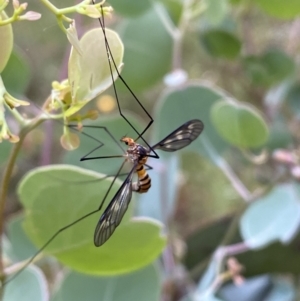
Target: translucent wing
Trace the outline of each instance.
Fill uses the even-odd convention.
[[[136,166],[135,164],[134,166],[121,186],[109,204],[100,218],[95,230],[94,237],[94,244],[98,247],[104,244],[108,240],[115,230],[120,223],[127,209],[131,199],[132,195],[132,179]]]
[[[198,137],[203,130],[204,126],[204,125],[200,120],[194,119],[196,120],[191,120],[185,123],[175,130],[160,142],[153,146],[153,149],[160,149],[167,152],[171,152],[176,151],[185,147],[188,145]]]

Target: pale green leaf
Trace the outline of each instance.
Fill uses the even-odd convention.
[[[67,115],[71,115],[81,107],[88,101],[100,94],[112,84],[112,78],[107,55],[104,36],[101,28],[97,28],[87,32],[80,40],[80,42],[77,48],[80,48],[81,53],[77,53],[76,49],[72,48],[69,60],[68,71],[68,76],[73,98],[77,101],[82,102],[79,106],[67,112]],[[122,42],[117,34],[111,30],[107,29],[105,30],[108,43],[118,70],[121,71],[124,50]],[[117,72],[112,62],[111,61],[114,81],[117,77]]]
[[[161,234],[162,225],[152,220],[130,220],[131,211],[130,206],[121,223],[112,236],[103,246],[96,248],[93,243],[93,236],[96,225],[103,211],[111,200],[120,186],[120,180],[116,181],[107,197],[102,210],[80,221],[58,235],[45,250],[45,253],[53,255],[61,262],[75,270],[91,274],[110,275],[124,273],[138,269],[152,262],[161,252],[165,245],[165,239]],[[101,174],[66,165],[55,166],[38,168],[32,171],[23,178],[18,190],[21,201],[25,209],[26,218],[24,222],[25,231],[30,238],[38,247],[42,247],[57,231],[95,210],[100,206],[113,178],[103,179]]]
[[[286,243],[290,242],[297,232],[300,225],[300,205],[299,200],[300,192],[300,188],[298,184],[280,184],[265,196],[252,203],[243,215],[240,222],[240,228],[241,234],[246,244],[253,249],[261,248],[277,240]]]
[[[221,136],[234,146],[246,148],[252,148],[261,146],[267,141],[269,133],[267,125],[260,113],[257,109],[248,104],[230,101],[221,101],[213,105],[211,113],[211,118],[215,127]]]

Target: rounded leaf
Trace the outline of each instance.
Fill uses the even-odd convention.
[[[165,238],[160,235],[162,225],[148,220],[129,220],[132,209],[128,209],[120,225],[110,239],[100,248],[95,247],[93,241],[94,230],[104,209],[112,199],[120,185],[120,181],[116,180],[103,205],[102,210],[83,219],[60,233],[45,249],[45,253],[55,256],[59,261],[75,270],[90,274],[107,275],[124,273],[138,269],[152,262],[161,252],[165,245]],[[103,179],[103,175],[70,166],[59,165],[55,166],[38,168],[32,171],[23,178],[18,190],[21,201],[25,209],[26,217],[23,225],[26,233],[38,247],[42,247],[56,232],[79,219],[98,209],[113,179],[112,177]]]
[[[242,217],[240,223],[240,229],[242,237],[248,246],[254,249],[263,247],[279,239],[283,243],[288,243],[298,231],[300,224],[300,211],[299,196],[300,188],[298,184],[284,184],[276,187],[267,195],[251,204]]]
[[[9,24],[4,26],[0,26],[0,73],[3,71],[8,61],[12,51],[13,45],[13,33],[11,24]],[[4,20],[8,17],[7,16],[4,11],[0,12],[0,20]]]
[[[112,77],[109,66],[104,36],[101,28],[97,28],[87,32],[81,39],[79,44],[80,44],[81,53],[77,53],[76,49],[72,48],[69,60],[68,71],[69,84],[72,90],[72,97],[79,101],[78,106],[72,107],[67,113],[67,115],[72,115],[77,111],[88,101],[100,94],[112,84]],[[121,71],[124,48],[121,40],[116,32],[108,29],[105,30],[108,43],[118,70]],[[117,73],[112,62],[113,77],[115,81],[117,78]]]
[[[97,248],[91,243],[89,249],[84,249],[79,247],[77,252],[67,251],[61,253],[57,258],[62,262],[75,270],[85,273],[97,275],[116,275],[130,272],[141,268],[149,264],[159,256],[163,250],[166,244],[166,237],[162,235],[162,224],[152,219],[142,218],[133,218],[132,220],[123,222],[122,226],[118,228],[110,239],[102,246]],[[88,253],[89,260],[86,258]]]
[[[235,102],[221,101],[213,105],[211,113],[212,122],[220,135],[222,137],[235,146],[245,148],[254,148],[262,145],[268,140],[268,128],[263,118],[257,110],[251,106],[247,104]]]
[[[232,34],[226,31],[218,29],[214,29],[204,32],[201,36],[201,40],[202,44],[205,49],[211,56],[223,58],[228,59],[232,59],[236,58],[239,54],[241,49],[241,42]]]

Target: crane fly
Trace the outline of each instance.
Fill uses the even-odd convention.
[[[128,147],[125,157],[125,161],[132,162],[133,166],[127,177],[101,216],[95,230],[94,239],[94,244],[98,247],[104,244],[111,236],[121,221],[129,205],[133,191],[140,193],[146,193],[151,186],[151,179],[144,167],[150,154],[150,149],[135,142],[135,140],[129,137],[124,137],[120,140],[125,143]],[[196,120],[191,120],[182,125],[162,140],[153,146],[152,149],[159,149],[168,152],[173,152],[182,149],[188,145],[198,137],[204,128],[203,124],[200,120],[194,119]],[[134,173],[137,173],[138,178],[138,182],[132,182]]]
[[[106,156],[96,157],[89,157],[94,151],[100,148],[105,144],[98,139],[86,133],[81,133],[100,144],[81,158],[80,161],[110,158],[124,158],[124,160],[108,188],[98,208],[88,213],[56,231],[48,240],[28,261],[24,266],[9,279],[4,284],[9,282],[18,275],[61,233],[84,219],[101,211],[104,204],[117,178],[124,175],[121,171],[125,163],[129,162],[132,166],[125,179],[103,212],[96,226],[94,234],[94,245],[97,247],[101,246],[109,239],[120,224],[132,198],[132,192],[145,193],[151,188],[151,179],[147,173],[147,169],[153,169],[147,163],[148,157],[158,159],[159,157],[155,150],[161,150],[167,152],[173,152],[181,149],[187,146],[195,140],[201,133],[204,127],[203,123],[197,119],[193,119],[184,123],[159,142],[152,146],[145,140],[143,136],[150,127],[154,120],[139,100],[120,74],[113,57],[105,32],[104,16],[102,10],[102,17],[98,19],[103,33],[113,87],[114,92],[120,115],[134,131],[138,135],[136,139],[130,137],[126,137],[121,138],[121,142],[128,146],[126,152],[109,130],[103,126],[82,126],[89,128],[99,128],[106,132],[110,137],[119,147],[123,151],[123,155]],[[114,80],[113,69],[121,81],[126,87],[136,102],[146,114],[150,120],[143,130],[139,132],[122,112]],[[140,139],[144,142],[145,146],[135,142]],[[76,125],[70,125],[68,126],[76,131]],[[137,181],[133,183],[133,177],[137,174]],[[105,178],[112,176],[106,176]]]

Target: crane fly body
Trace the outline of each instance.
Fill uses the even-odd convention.
[[[146,163],[149,155],[151,151],[150,149],[139,144],[135,142],[135,140],[129,137],[124,137],[120,140],[123,142],[128,146],[129,146],[125,155],[125,160],[129,161],[135,165],[136,165],[135,170],[137,174],[138,178],[138,182],[135,182],[131,184],[132,191],[135,191],[139,193],[146,193],[149,189],[151,186],[151,179],[148,174],[144,166]]]
[[[204,126],[200,120],[194,119],[185,123],[162,140],[150,148],[141,145],[135,142],[135,140],[129,137],[124,137],[120,140],[128,146],[126,153],[124,154],[125,160],[130,162],[134,165],[125,180],[101,216],[95,230],[94,239],[94,244],[98,247],[104,244],[111,236],[120,223],[129,205],[132,195],[132,191],[140,193],[145,193],[151,188],[151,180],[145,168],[146,162],[152,150],[159,149],[168,152],[173,152],[181,149],[187,146],[197,138],[203,130]],[[138,182],[132,182],[133,176],[136,172],[138,178]]]

